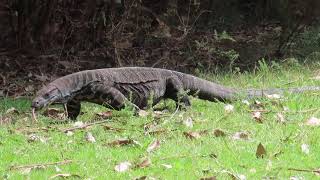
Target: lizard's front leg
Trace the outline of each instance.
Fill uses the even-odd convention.
[[[80,101],[74,99],[70,99],[72,100],[68,101],[66,106],[67,110],[67,114],[68,118],[73,119],[71,120],[75,120],[80,113],[81,105]]]
[[[177,78],[175,77],[171,77],[167,79],[166,84],[166,96],[172,99],[176,102],[176,106],[181,108],[179,105],[179,103],[184,103],[182,104],[186,107],[191,105],[189,98],[185,92],[183,92],[183,85],[181,81]]]

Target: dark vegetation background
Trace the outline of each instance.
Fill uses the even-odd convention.
[[[320,9],[320,0],[314,0],[178,0],[34,0],[0,0],[0,96],[14,96],[31,95],[41,85],[62,75],[81,70],[107,67],[140,66],[158,67],[178,70],[183,72],[194,73],[199,70],[203,71],[220,69],[235,71],[249,71],[254,69],[256,64],[262,59],[268,63],[292,60],[316,60],[320,46],[320,30],[318,24]]]

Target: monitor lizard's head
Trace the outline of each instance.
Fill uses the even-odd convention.
[[[58,102],[62,99],[62,95],[61,92],[56,86],[52,85],[48,84],[50,85],[44,87],[40,90],[37,92],[36,96],[33,100],[31,106],[33,110],[38,110],[43,108],[53,103]]]

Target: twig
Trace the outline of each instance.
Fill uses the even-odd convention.
[[[104,121],[99,121],[91,123],[85,124],[81,126],[69,128],[63,129],[60,131],[64,132],[73,131],[78,129],[82,129],[98,124],[102,124],[111,120],[102,120]]]
[[[288,168],[288,170],[302,172],[309,172],[316,173],[320,174],[320,170],[318,169],[314,170],[304,169],[292,168]]]
[[[30,168],[32,169],[37,168],[44,168],[49,166],[58,165],[68,164],[74,161],[70,160],[63,160],[65,161],[55,162],[50,163],[38,164],[23,165],[19,166],[12,166],[8,169],[11,170],[18,170]]]

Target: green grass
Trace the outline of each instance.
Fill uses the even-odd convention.
[[[143,176],[153,177],[159,179],[197,179],[204,177],[215,176],[219,179],[232,179],[228,173],[236,175],[243,175],[250,179],[274,178],[279,179],[288,179],[293,176],[309,179],[316,178],[313,173],[288,170],[288,168],[305,169],[319,169],[320,155],[320,136],[319,127],[312,127],[302,124],[309,118],[313,116],[320,118],[320,101],[318,91],[295,95],[286,95],[284,99],[280,101],[276,100],[260,99],[265,109],[273,112],[263,113],[263,124],[255,122],[252,117],[249,106],[245,105],[240,101],[233,103],[235,111],[226,115],[224,108],[225,104],[204,101],[193,98],[191,108],[186,111],[180,111],[174,114],[173,103],[169,103],[170,111],[158,119],[151,116],[143,117],[136,117],[129,109],[118,112],[114,111],[111,119],[104,124],[117,128],[125,129],[120,132],[105,130],[102,125],[95,125],[85,130],[76,130],[73,136],[68,136],[58,130],[63,128],[71,127],[73,123],[61,124],[52,124],[53,119],[39,115],[39,123],[31,123],[29,106],[31,100],[21,99],[1,99],[0,104],[1,118],[10,117],[14,123],[0,126],[0,174],[2,178],[15,179],[47,179],[55,174],[66,173],[79,175],[83,179],[131,179]],[[310,79],[317,67],[310,68],[301,66],[274,68],[263,66],[255,73],[229,74],[201,74],[200,76],[229,86],[245,88],[260,87],[294,87],[308,85],[316,85],[320,83]],[[55,166],[49,166],[42,169],[34,169],[28,173],[24,173],[18,170],[10,170],[11,166],[48,163],[62,161],[68,159],[73,161],[69,164],[57,165],[62,171],[57,173]],[[151,166],[144,168],[132,168],[128,171],[121,173],[115,171],[114,167],[121,162],[128,161],[134,164],[147,157],[151,159]],[[85,113],[78,119],[85,122],[96,120],[95,113],[106,111],[104,107],[86,103],[81,110]],[[220,129],[226,133],[226,137],[215,137],[211,134],[205,134],[197,139],[187,139],[183,133],[189,131],[213,130]],[[118,147],[111,147],[104,144],[121,138],[129,138],[138,141],[141,145],[129,145]],[[143,125],[150,122],[157,122],[157,127],[166,131],[156,135],[145,135]],[[246,131],[249,135],[249,140],[235,140],[231,138],[233,134],[240,131]],[[263,144],[267,152],[265,158],[256,158],[256,150],[259,143]],[[161,141],[160,147],[150,153],[145,152],[149,145],[156,139]],[[40,141],[28,142],[30,132],[49,140],[45,143]],[[96,139],[96,143],[88,143],[84,137],[86,132],[91,132]],[[286,120],[285,124],[277,123],[276,112],[282,112]],[[193,121],[193,127],[189,128],[180,122],[191,117]],[[301,147],[304,143],[310,146],[310,154],[302,153]],[[6,110],[14,106],[20,114],[5,114]],[[36,128],[40,127],[50,127],[48,132]],[[161,164],[168,164],[173,167],[167,170]],[[288,107],[291,112],[283,112],[283,107]]]

